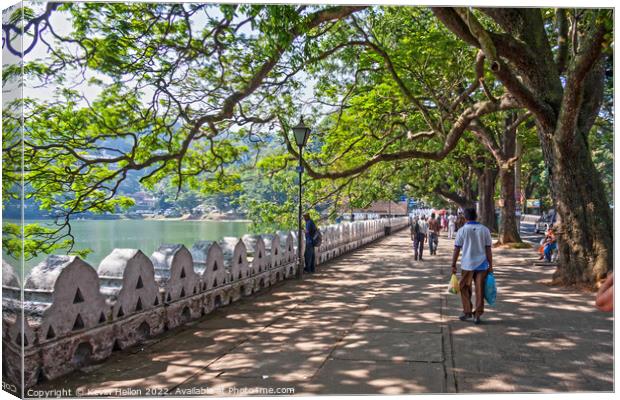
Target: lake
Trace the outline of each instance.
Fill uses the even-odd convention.
[[[226,236],[240,237],[248,232],[249,222],[237,221],[177,221],[155,220],[78,220],[72,222],[72,231],[76,240],[75,249],[84,249],[89,248],[93,250],[86,259],[94,268],[115,248],[133,248],[140,249],[149,257],[161,244],[183,244],[189,248],[197,241],[204,240],[218,240]],[[43,255],[26,262],[25,270],[27,274],[33,266],[47,257]],[[15,268],[17,274],[19,262],[8,257],[3,253],[4,259]],[[39,223],[45,224],[51,221],[44,221],[26,220],[26,224]],[[19,223],[19,221],[7,220],[12,223]]]

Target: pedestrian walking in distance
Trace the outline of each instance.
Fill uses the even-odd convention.
[[[417,238],[418,232],[419,234],[419,218],[416,214],[412,219],[410,223],[410,229],[411,239],[413,243],[414,255],[415,260],[417,261],[418,257]]]
[[[452,214],[450,214],[447,219],[448,219],[448,238],[450,239],[454,239],[456,222],[456,216]]]
[[[306,245],[304,253],[304,261],[305,263],[304,272],[311,273],[315,273],[316,258],[315,260],[314,238],[317,232],[317,228],[314,222],[310,217],[311,216],[307,213],[303,215],[305,222],[305,241]]]
[[[476,209],[470,208],[463,211],[466,222],[462,228],[457,231],[451,269],[452,273],[456,274],[459,255],[462,250],[461,267],[461,278],[459,283],[463,312],[459,319],[465,321],[473,318],[474,324],[479,324],[484,310],[484,286],[488,272],[493,272],[492,243],[490,229],[476,221],[477,217]],[[475,309],[472,303],[472,284],[475,284]]]
[[[441,228],[440,224],[439,217],[436,218],[435,213],[431,213],[431,218],[428,224],[429,225],[428,230],[429,228],[428,238],[430,254],[432,255],[436,255],[437,248],[438,244],[438,240]]]
[[[428,231],[428,225],[426,221],[426,217],[422,215],[421,219],[416,222],[416,226],[414,226],[413,230],[415,234],[414,241],[414,258],[417,262],[417,260],[423,261],[423,255],[424,243],[426,239]]]

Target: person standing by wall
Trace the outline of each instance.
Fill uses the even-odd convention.
[[[304,253],[304,259],[305,263],[304,272],[309,273],[315,273],[316,258],[315,260],[314,238],[317,232],[317,228],[314,222],[310,217],[309,213],[305,213],[303,217],[305,221],[305,243],[306,245]]]
[[[457,260],[462,249],[461,268],[461,278],[459,284],[463,309],[463,313],[458,319],[465,321],[472,318],[475,324],[480,324],[480,318],[484,311],[484,285],[488,273],[493,271],[492,242],[490,230],[485,226],[476,221],[477,217],[475,208],[464,209],[465,225],[457,231],[451,269],[453,274],[457,274]],[[472,285],[475,281],[476,304],[474,309],[471,299],[472,295]]]

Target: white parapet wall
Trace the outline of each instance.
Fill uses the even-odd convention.
[[[215,309],[262,290],[278,282],[295,276],[298,268],[297,232],[279,232],[267,235],[247,235],[240,239],[227,237],[219,241],[198,241],[189,249],[179,244],[164,244],[149,257],[137,249],[115,249],[95,268],[78,257],[52,255],[32,269],[25,281],[23,299],[21,303],[21,286],[11,266],[3,262],[3,356],[4,378],[19,387],[23,364],[24,386],[29,388],[44,380],[55,379],[72,371],[105,359],[115,350],[121,350],[164,332],[202,317]],[[385,236],[388,226],[393,233],[408,226],[408,217],[349,222],[320,227],[323,239],[321,246],[317,248],[317,264],[321,265],[339,256]]]

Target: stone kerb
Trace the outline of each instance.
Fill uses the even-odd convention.
[[[281,246],[280,237],[278,234],[272,234],[268,235],[262,235],[265,247],[266,256],[269,261],[270,259],[269,268],[269,276],[270,284],[272,285],[284,279],[286,275],[285,266],[288,262],[288,256],[285,247]]]
[[[265,235],[263,236],[267,257],[271,260],[270,265],[271,269],[283,265],[283,261],[289,261],[283,256],[285,253],[285,249],[282,248],[280,242],[280,237],[276,233],[271,235]]]
[[[291,236],[293,240],[293,251],[296,256],[297,256],[298,252],[298,247],[300,244],[297,231],[290,231],[289,233]],[[305,235],[302,231],[301,244],[301,253],[303,254],[305,249],[304,248],[304,237]]]
[[[331,225],[327,227],[326,226],[324,238],[325,245],[320,249],[321,253],[326,253],[327,259],[332,259],[337,256],[336,251],[339,244],[338,227],[337,225]]]
[[[230,265],[231,267],[231,278],[229,282],[239,281],[250,276],[249,265],[247,255],[247,249],[243,241],[240,238],[226,237],[221,242],[224,252],[225,264]]]
[[[2,260],[2,299],[3,311],[22,309],[21,294],[21,284],[11,265]]]
[[[361,234],[360,230],[362,223],[361,221],[358,221],[351,224],[352,235],[351,240],[352,238],[351,244],[352,248],[351,250],[358,248],[360,246],[360,242]]]
[[[244,295],[248,295],[252,293],[252,286],[241,282],[250,276],[250,271],[247,256],[247,252],[245,244],[241,239],[233,237],[225,237],[219,242],[222,248],[224,259],[224,264],[228,273],[228,283],[232,285],[226,293],[224,303],[235,301]]]
[[[114,335],[114,327],[108,324],[106,314],[109,309],[104,296],[100,291],[98,275],[94,268],[76,256],[49,256],[46,260],[34,267],[25,283],[25,292],[29,291],[29,297],[44,299],[44,293],[52,293],[52,302],[47,307],[45,302],[38,302],[37,306],[31,308],[27,301],[24,305],[24,310],[33,316],[42,310],[40,325],[35,330],[40,359],[36,378],[54,379],[77,368],[108,357],[112,350]]]
[[[36,308],[30,308],[28,304],[24,304],[24,309],[35,315],[42,311],[42,317],[39,341],[42,342],[63,337],[79,331],[91,329],[107,322],[108,305],[100,291],[99,280],[96,270],[78,257],[72,256],[58,256],[52,255],[34,267],[25,283],[25,290],[42,295],[51,293],[51,303],[39,302]]]
[[[6,315],[4,316],[6,320],[6,326],[3,327],[4,338],[13,345],[14,349],[20,349],[23,343],[24,348],[30,348],[38,342],[33,328],[30,323],[30,319],[24,317],[23,310],[16,310],[15,312],[11,312],[10,316]],[[22,320],[24,321],[23,330],[22,329]]]
[[[293,250],[292,255],[293,263],[296,263],[298,256],[298,246],[301,245],[301,253],[303,259],[305,252],[305,233],[302,233],[300,244],[298,241],[298,231],[289,231],[288,233],[292,238],[292,246]],[[287,277],[293,274],[291,271]],[[289,271],[293,269],[292,266]],[[294,268],[294,269],[296,274],[296,268]]]
[[[16,323],[21,319],[21,314],[23,309],[21,299],[21,284],[11,265],[2,260],[2,296],[3,326],[3,345],[5,341],[10,345],[19,346],[24,342],[34,343],[34,341],[31,334],[25,338],[21,332],[20,323]]]
[[[190,251],[192,255],[195,271],[201,275],[201,291],[205,292],[222,286],[227,283],[227,272],[224,263],[224,254],[219,244],[214,241],[197,241],[192,247]]]
[[[370,241],[369,234],[369,221],[364,221],[362,224],[362,243],[365,244],[369,242]]]
[[[342,248],[344,245],[346,240],[345,235],[345,229],[343,224],[339,224],[337,228],[337,245],[336,256],[338,256],[342,253],[343,249]]]
[[[229,276],[225,264],[223,251],[220,245],[214,241],[198,241],[192,247],[190,251],[192,255],[194,269],[200,276],[200,285],[199,292],[201,293],[202,303],[201,313],[206,314],[219,307],[224,304],[223,299],[228,303],[229,301],[228,295],[230,291],[227,288]]]
[[[293,236],[291,232],[285,231],[279,231],[276,233],[279,237],[280,243],[283,250],[281,261],[282,261],[282,264],[286,264],[287,266],[284,271],[285,278],[287,278],[294,275],[296,271],[297,267],[296,263],[297,259],[297,254],[295,246],[295,242]]]
[[[271,261],[267,255],[263,238],[259,235],[243,235],[242,240],[246,247],[250,269],[252,275],[264,272],[270,267]]]
[[[346,237],[345,247],[346,251],[349,251],[352,247],[352,246],[354,239],[353,225],[351,223],[347,223],[345,226],[345,239]]]
[[[153,263],[144,253],[136,249],[114,249],[107,257],[102,260],[97,270],[99,277],[102,293],[107,297],[111,312],[108,318],[113,321],[120,321],[116,326],[114,349],[122,349],[131,346],[163,331],[166,322],[161,303],[159,288],[155,281],[155,275]]]
[[[25,383],[35,384],[40,364],[40,357],[36,349],[38,342],[35,331],[31,325],[31,321],[40,326],[42,311],[32,318],[25,316],[21,293],[22,292],[20,280],[15,273],[12,266],[3,260],[2,265],[2,341],[3,375],[10,382],[21,382],[23,370]],[[45,309],[52,303],[52,294],[45,297]],[[24,299],[30,301],[33,299]]]
[[[3,308],[3,319],[2,323],[3,335],[2,352],[3,374],[3,381],[5,376],[9,382],[21,382],[22,376],[22,370],[25,384],[31,386],[36,384],[38,378],[41,373],[41,362],[36,339],[36,334],[30,324],[30,319],[24,316],[23,309],[14,310],[6,313]],[[22,342],[23,344],[23,354],[22,351]]]
[[[13,267],[2,259],[2,287],[4,288],[15,289],[20,290],[21,286],[20,280],[15,273]]]
[[[296,260],[297,255],[295,251],[295,241],[293,236],[291,232],[285,231],[278,231],[277,233],[280,238],[280,242],[286,252],[286,256],[287,262],[292,262]]]
[[[403,228],[409,225],[409,218],[407,217],[400,217],[393,219],[392,223],[393,223],[394,230],[398,230]]]
[[[330,250],[333,243],[333,236],[332,229],[333,229],[332,225],[328,225],[330,226],[321,227],[322,240],[322,244],[318,248],[318,258],[317,262],[322,263],[330,259]]]
[[[267,255],[264,241],[261,235],[243,235],[242,240],[246,247],[248,256],[252,256],[248,260],[250,268],[250,276],[254,276],[253,287],[253,291],[256,292],[261,290],[271,285],[271,278],[268,272],[271,265],[271,261]]]
[[[194,270],[192,255],[184,245],[163,245],[150,256],[155,269],[155,280],[163,291],[161,300],[166,306],[165,327],[170,329],[183,324],[192,319],[200,317],[202,306],[200,297],[195,296],[198,292],[200,284],[200,277]]]

